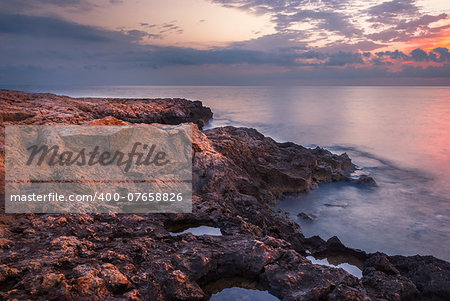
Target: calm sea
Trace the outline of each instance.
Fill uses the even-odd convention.
[[[347,152],[358,167],[356,174],[366,174],[374,177],[380,187],[372,189],[341,183],[324,184],[309,194],[289,197],[280,201],[278,207],[291,213],[291,217],[299,222],[306,236],[319,235],[326,239],[336,234],[346,245],[370,251],[380,250],[390,254],[430,254],[450,261],[450,87],[338,87],[334,86],[282,87],[249,86],[229,87],[138,86],[110,86],[106,87],[63,87],[55,88],[17,87],[23,90],[35,92],[50,92],[72,96],[113,97],[179,97],[202,101],[214,111],[214,118],[208,127],[228,125],[252,127],[280,141],[291,141],[307,146],[323,146],[336,153]],[[315,217],[312,221],[304,220],[296,216],[300,211]]]

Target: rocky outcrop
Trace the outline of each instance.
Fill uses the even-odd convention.
[[[356,184],[366,185],[370,187],[377,187],[377,183],[376,182],[372,177],[366,175],[362,175],[357,179]]]
[[[320,237],[304,238],[298,225],[286,216],[271,209],[270,202],[285,193],[305,192],[320,182],[345,180],[352,163],[347,155],[335,155],[321,148],[308,149],[292,143],[278,143],[252,129],[228,127],[202,131],[193,126],[193,212],[189,214],[67,214],[61,215],[39,214],[0,214],[0,299],[65,300],[204,300],[208,298],[208,285],[224,279],[244,278],[284,300],[444,300],[450,293],[448,285],[450,272],[449,264],[432,257],[420,257],[388,256],[381,253],[371,254],[345,247],[336,236],[324,242]],[[5,123],[32,124],[58,123],[95,124],[122,124],[152,122],[204,124],[211,115],[209,109],[186,100],[139,100],[75,99],[48,94],[28,94],[20,92],[1,91],[1,113]],[[307,251],[313,254],[346,256],[360,262],[363,267],[363,278],[359,279],[340,269],[312,264],[306,257]],[[169,229],[207,225],[220,228],[223,236],[195,236],[189,233],[171,236]],[[4,171],[4,151],[0,155],[0,166]]]
[[[293,143],[278,143],[253,129],[245,128],[223,127],[205,131],[206,135],[211,142],[214,149],[234,163],[233,170],[242,173],[237,184],[242,193],[264,199],[273,199],[280,196],[284,193],[290,193],[307,192],[315,183],[337,181],[347,179],[346,175],[352,166],[351,161],[346,154],[338,155],[333,154],[326,150],[320,148],[308,149]]]
[[[0,89],[0,121],[8,123],[21,124],[47,124],[51,123],[80,124],[106,117],[113,117],[119,120],[137,123],[152,123],[175,124],[190,122],[196,123],[200,129],[213,115],[210,109],[203,106],[200,101],[191,101],[184,99],[136,99],[74,98],[52,94],[28,93]]]

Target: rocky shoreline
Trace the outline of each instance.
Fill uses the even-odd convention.
[[[221,280],[244,279],[258,283],[258,287],[284,300],[446,300],[450,294],[450,263],[428,256],[391,256],[381,253],[368,254],[363,251],[345,247],[336,236],[324,242],[320,237],[305,238],[297,224],[282,214],[273,210],[270,205],[283,194],[305,192],[322,182],[347,181],[347,175],[352,166],[347,154],[337,155],[320,148],[308,149],[293,143],[278,143],[253,129],[229,127],[201,130],[212,116],[212,112],[198,101],[194,102],[183,99],[121,99],[75,98],[50,94],[34,94],[0,89],[0,119],[2,123],[0,137],[1,198],[4,203],[4,124],[123,124],[138,123],[193,124],[193,214],[67,214],[61,215],[39,214],[0,214],[0,299],[11,300],[207,300],[209,295],[207,287]],[[360,280],[341,269],[313,264],[305,257],[309,254],[316,256],[341,256],[360,263],[364,276]],[[183,229],[201,224],[220,228],[222,236],[196,236],[189,233],[174,236],[169,233],[173,228]]]

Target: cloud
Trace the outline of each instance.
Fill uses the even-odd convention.
[[[156,33],[156,34],[145,32],[147,31],[135,30],[124,31],[131,39],[138,41],[138,40],[142,40],[144,38],[159,39],[163,38],[162,37],[161,33]]]
[[[103,42],[108,41],[112,38],[109,36],[115,33],[95,28],[96,27],[82,25],[75,23],[69,22],[56,18],[35,16],[19,15],[12,15],[0,13],[0,34],[4,34],[27,35],[37,37],[67,39],[74,39],[86,41],[94,41]]]
[[[318,29],[327,30],[331,32],[337,32],[342,34],[345,36],[351,36],[363,33],[362,31],[349,22],[349,17],[344,14],[328,10],[324,11],[318,10],[301,10],[294,14],[289,14],[279,13],[275,15],[273,19],[277,25],[277,29],[282,30],[286,30],[292,25],[299,22],[310,22],[319,21],[316,25]]]
[[[288,13],[293,13],[298,11],[299,9],[308,5],[325,6],[329,9],[342,9],[346,5],[348,1],[344,0],[330,0],[326,1],[318,0],[289,0],[283,1],[261,0],[211,0],[211,2],[217,3],[226,7],[239,9],[251,12],[251,13],[260,14],[283,12]]]
[[[352,53],[339,51],[339,52],[329,55],[329,59],[325,64],[329,66],[341,66],[357,64],[364,64],[361,53]]]
[[[0,13],[0,35],[20,35],[29,36],[35,38],[39,37],[43,38],[69,40],[76,40],[84,42],[128,42],[139,41],[144,38],[159,39],[165,32],[172,31],[180,32],[181,28],[172,24],[168,24],[163,29],[159,30],[155,33],[135,29],[118,31],[108,30],[98,27],[79,24],[55,17],[32,16],[24,15]]]
[[[142,61],[149,66],[156,68],[172,65],[197,65],[220,64],[226,65],[239,64],[251,64],[288,66],[295,64],[295,52],[288,53],[266,52],[253,50],[237,49],[225,49],[199,50],[190,48],[170,47],[152,47],[153,49],[145,53]]]
[[[341,51],[345,52],[370,51],[383,47],[387,46],[383,44],[379,44],[371,41],[361,41],[354,43],[344,43],[340,41],[338,42],[332,43],[326,46],[321,47],[317,48],[321,51],[328,52],[334,52]]]
[[[428,53],[423,50],[419,48],[413,50],[410,54],[411,59],[418,62],[426,62],[431,61],[440,63],[443,62],[450,62],[450,54],[448,49],[446,48],[440,47],[434,49]]]
[[[390,59],[397,60],[404,60],[408,58],[408,55],[398,50],[394,50],[396,51],[391,51],[377,52],[376,55],[381,58],[384,57],[389,57]]]
[[[436,48],[429,52],[419,49],[407,54],[399,51],[370,53],[380,45],[367,41],[359,41],[355,43],[338,42],[324,47],[310,47],[305,43],[294,39],[299,36],[293,32],[281,33],[210,49],[198,49],[169,46],[144,45],[140,43],[141,39],[153,34],[143,30],[115,31],[79,24],[54,17],[42,17],[1,13],[0,18],[0,37],[3,43],[0,49],[0,83],[79,84],[219,84],[235,83],[239,79],[239,84],[267,83],[273,81],[304,79],[325,80],[338,79],[355,80],[361,78],[400,76],[407,76],[406,73],[396,73],[386,68],[395,65],[429,62],[433,66],[411,69],[400,68],[428,77],[445,77],[450,64],[450,55],[447,48]],[[178,27],[174,22],[155,25],[151,28],[160,28],[172,29]]]
[[[335,53],[326,53],[315,51],[310,50],[299,54],[297,61],[299,65],[306,65],[319,67],[320,66],[342,66],[358,64],[364,64],[363,57],[363,53],[355,52],[357,53],[339,51]],[[316,59],[316,61],[309,63],[301,63],[302,59],[308,60],[311,59]]]
[[[368,51],[376,49],[376,45],[408,41],[419,36],[423,38],[433,37],[446,28],[430,28],[430,24],[437,21],[448,19],[448,14],[444,13],[434,15],[422,13],[423,8],[418,5],[416,0],[398,0],[386,1],[370,6],[370,2],[365,3],[347,0],[337,1],[304,0],[296,1],[292,0],[282,1],[256,0],[210,0],[225,7],[243,10],[258,15],[266,15],[270,17],[277,33],[293,33],[299,35],[299,40],[307,46],[322,44],[324,48],[329,47],[334,47],[342,51],[351,51],[351,46],[344,47],[344,45],[353,45],[364,42],[368,46],[372,43],[373,48],[367,47],[363,48],[361,43],[360,51]]]
[[[404,41],[409,39],[410,35],[409,35],[404,32],[396,30],[396,29],[391,28],[389,29],[375,33],[366,35],[366,37],[372,40],[376,41],[380,41],[385,43],[389,42],[398,41]]]
[[[443,13],[435,16],[429,15],[425,15],[413,20],[407,22],[405,21],[400,21],[396,27],[397,30],[404,30],[408,32],[414,32],[418,29],[429,29],[428,25],[429,25],[434,22],[445,19],[449,16],[445,13]]]
[[[396,18],[403,16],[410,16],[417,15],[420,9],[416,5],[414,0],[394,0],[392,1],[388,1],[371,7],[367,10],[368,14],[374,17],[373,21],[375,21],[387,23],[391,23],[395,22]]]
[[[144,28],[145,30],[141,32],[143,32],[147,33],[142,35],[142,38],[145,37],[152,39],[162,39],[166,36],[170,34],[182,34],[184,31],[181,27],[176,24],[176,21],[175,21],[167,23],[157,24],[140,23],[140,26]]]
[[[435,53],[439,55],[435,60],[438,62],[446,62],[444,61],[450,62],[450,54],[448,49],[447,48],[439,47],[434,49],[433,48],[433,53]]]
[[[273,1],[265,0],[261,1],[255,0],[212,0],[212,2],[217,3],[225,7],[243,10],[258,15],[269,15],[273,23],[275,23],[275,28],[279,33],[284,32],[295,32],[303,34],[307,31],[313,33],[318,30],[333,32],[349,37],[363,33],[360,29],[351,22],[351,16],[343,12],[349,1],[336,1],[304,0],[296,1],[292,0],[284,1]],[[290,27],[300,24],[314,25],[315,29],[294,29]]]
[[[424,61],[428,61],[429,59],[428,53],[423,50],[419,48],[418,48],[414,50],[410,53],[411,58],[415,61],[419,61],[417,62]]]
[[[450,62],[450,54],[447,48],[440,47],[436,48],[429,52],[427,52],[419,48],[412,50],[409,55],[397,50],[391,51],[377,52],[376,54],[378,58],[384,58],[386,57],[392,60],[403,61],[427,62],[431,61],[432,62],[441,63],[446,62]]]
[[[442,13],[437,15],[423,14],[420,9],[415,3],[415,1],[405,0],[396,0],[385,2],[371,7],[366,11],[370,17],[367,21],[371,23],[372,29],[381,29],[379,31],[364,35],[365,37],[375,41],[389,42],[408,41],[419,35],[423,38],[433,36],[435,32],[444,29],[442,28],[430,28],[429,25],[434,22],[448,18],[448,14]]]
[[[263,36],[258,38],[233,43],[229,46],[236,48],[255,50],[264,51],[270,51],[284,48],[289,49],[306,49],[307,43],[299,41],[299,39],[306,38],[306,36],[290,32],[291,33],[279,33],[268,35]]]
[[[29,11],[34,9],[41,8],[46,5],[60,7],[65,8],[76,9],[81,11],[85,11],[94,8],[95,4],[88,0],[2,0],[0,3],[0,11],[3,13],[25,13]]]

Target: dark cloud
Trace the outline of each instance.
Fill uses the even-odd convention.
[[[235,8],[251,12],[256,14],[277,13],[281,12],[288,13],[294,13],[300,11],[298,10],[307,5],[316,5],[325,6],[329,9],[340,9],[344,8],[348,1],[342,0],[329,0],[325,1],[321,0],[287,0],[283,1],[263,0],[211,0],[211,2],[217,3],[223,6],[231,8]]]
[[[437,63],[438,62],[446,62],[444,61],[450,62],[450,54],[448,49],[446,48],[441,47],[433,49],[433,53],[435,53],[439,55],[440,56],[436,58]]]
[[[380,66],[393,65],[393,63],[389,61],[385,61],[379,58],[372,58],[369,62],[375,66]]]
[[[34,16],[1,14],[0,12],[0,34],[4,35],[4,34],[27,35],[36,37],[66,39],[74,39],[86,41],[94,41],[103,42],[108,41],[112,38],[110,36],[116,33],[94,28],[96,27],[82,25],[55,18]]]
[[[414,32],[418,29],[428,29],[428,25],[432,23],[440,20],[445,19],[449,16],[443,12],[442,14],[434,16],[430,15],[425,15],[413,20],[407,22],[405,21],[400,21],[396,27],[397,30],[404,30],[408,32]]]
[[[270,51],[276,49],[284,48],[295,49],[306,49],[306,43],[297,41],[301,39],[309,37],[306,33],[298,34],[290,32],[291,33],[279,33],[268,35],[253,39],[245,41],[236,42],[231,44],[231,47],[238,48],[255,50],[264,51]]]
[[[277,25],[277,30],[284,30],[296,23],[301,22],[309,22],[318,21],[317,28],[324,30],[327,30],[331,32],[337,32],[342,34],[345,36],[351,36],[363,33],[361,30],[356,28],[353,24],[351,24],[348,17],[344,14],[332,11],[308,10],[301,10],[294,14],[289,14],[289,15],[280,13],[275,15],[273,19],[274,19]]]
[[[414,50],[410,53],[411,58],[415,61],[419,61],[417,62],[424,61],[428,61],[429,59],[428,53],[423,50],[419,48],[418,48]]]
[[[412,50],[409,55],[397,50],[392,52],[392,51],[377,52],[376,55],[380,58],[384,58],[386,57],[392,60],[405,61],[426,62],[430,61],[438,63],[446,62],[450,62],[450,54],[447,48],[439,47],[441,48],[436,48],[429,52],[427,52],[419,48]]]
[[[157,26],[156,24],[141,23],[139,24],[142,26],[148,28],[153,28]]]
[[[346,52],[340,51],[332,53],[327,53],[311,50],[302,50],[298,48],[285,48],[274,51],[268,52],[240,49],[195,50],[197,49],[170,47],[154,47],[152,50],[142,55],[139,59],[152,68],[158,68],[173,65],[206,65],[215,64],[232,65],[237,64],[260,65],[270,65],[287,67],[306,66],[342,66],[360,64],[364,64],[364,58],[370,57],[370,53],[352,52]]]
[[[166,23],[155,27],[158,28],[159,28],[159,35],[167,34],[168,33],[176,33],[178,34],[183,33],[183,29],[181,29],[178,25],[177,26],[175,22],[171,23]]]
[[[309,50],[311,51],[306,51],[300,54],[299,53],[299,58],[308,59],[316,59],[323,60],[327,58],[327,56],[326,54],[321,52],[315,51]]]
[[[401,16],[408,16],[415,15],[419,12],[419,8],[416,5],[414,0],[395,0],[391,1],[388,1],[371,7],[367,10],[368,14],[373,16],[379,19],[374,19],[379,21],[383,20],[385,22],[393,21],[396,17]]]
[[[329,59],[325,64],[329,66],[341,66],[357,64],[364,64],[361,53],[357,53],[341,52],[342,51],[335,53],[329,55]]]
[[[157,33],[153,34],[154,33],[149,33],[145,31],[135,30],[128,30],[130,31],[125,31],[126,35],[130,37],[132,39],[137,41],[142,39],[144,38],[161,39],[162,37],[162,35]]]
[[[82,25],[54,17],[33,16],[13,14],[14,15],[0,13],[0,35],[26,35],[36,37],[62,39],[71,39],[89,42],[111,42],[124,40],[127,41],[138,41],[144,38],[157,39],[161,39],[165,35],[169,33],[174,33],[179,34],[183,33],[183,29],[175,24],[169,23],[161,25],[141,25],[148,30],[136,30],[138,29],[117,31],[107,30],[93,26]]]
[[[146,29],[145,34],[141,37],[146,37],[156,39],[161,39],[168,35],[169,34],[182,34],[184,31],[181,27],[176,24],[176,21],[174,21],[170,23],[156,24],[142,23],[139,24]]]
[[[152,47],[153,49],[144,54],[143,61],[149,66],[156,68],[171,65],[197,65],[220,64],[228,65],[237,64],[277,65],[282,66],[288,66],[295,65],[295,52],[287,53],[269,53],[260,51],[240,49],[233,49],[199,50],[190,48],[168,47]]]
[[[450,62],[450,54],[448,49],[446,48],[440,47],[434,49],[428,53],[425,51],[419,48],[413,50],[410,54],[411,59],[418,62],[426,62],[431,61],[439,63],[444,62]]]
[[[389,57],[390,59],[397,60],[404,60],[408,58],[408,55],[398,50],[394,50],[396,51],[391,51],[377,52],[376,55],[381,58],[382,57]]]
[[[334,43],[329,44],[326,46],[320,47],[320,51],[327,52],[335,52],[340,51],[347,52],[370,51],[383,47],[387,45],[375,43],[371,41],[361,41],[354,43],[345,43],[341,41],[339,41]]]
[[[402,31],[397,30],[393,28],[392,28],[376,33],[366,35],[366,37],[372,40],[376,41],[380,41],[385,43],[389,42],[400,41],[404,41],[409,39],[410,35]]]
[[[0,3],[0,11],[3,13],[23,13],[36,8],[40,8],[44,5],[50,5],[59,7],[75,9],[82,10],[88,10],[94,8],[95,4],[88,0],[2,0]]]

